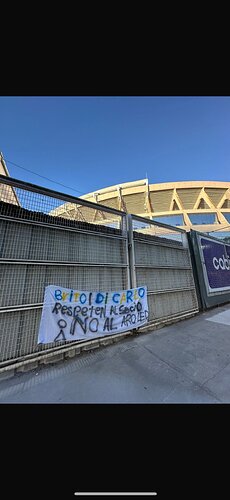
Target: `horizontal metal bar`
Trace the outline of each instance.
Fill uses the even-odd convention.
[[[135,220],[137,220],[146,224],[148,224],[165,228],[173,230],[176,234],[176,232],[186,233],[186,231],[180,228],[174,227],[176,226],[171,226],[166,224],[149,219],[133,214],[131,214],[132,218]],[[135,227],[134,230],[135,232]]]
[[[157,492],[76,492],[78,491],[74,492],[74,495],[79,496],[156,496],[157,494]]]
[[[192,287],[176,288],[172,289],[168,289],[152,291],[147,290],[147,295],[154,295],[170,293],[174,293],[188,291],[193,291],[195,290],[195,286],[190,286]]]
[[[129,264],[121,263],[95,263],[83,262],[79,263],[74,261],[40,261],[36,260],[18,259],[8,259],[0,258],[0,264],[10,264],[17,265],[21,264],[30,265],[36,265],[55,266],[59,266],[80,267],[114,267],[114,268],[118,267],[127,268]]]
[[[184,270],[190,270],[193,268],[190,266],[172,266],[162,265],[144,264],[135,264],[135,268],[140,268],[153,269],[167,269]]]
[[[0,313],[16,312],[25,310],[29,310],[38,309],[43,307],[43,301],[42,303],[28,304],[24,304],[12,306],[6,306],[0,307]]]
[[[84,233],[92,235],[92,234],[103,237],[115,239],[121,239],[125,240],[126,238],[126,233],[124,236],[120,235],[103,233],[102,231],[90,230],[74,228],[69,226],[62,226],[58,224],[53,224],[31,220],[21,219],[14,217],[2,215],[0,213],[0,219],[8,221],[27,224],[32,225],[36,225],[44,227],[48,227],[52,229],[69,231],[73,232]],[[84,221],[81,222],[84,224]],[[104,226],[107,227],[109,226]]]
[[[169,242],[168,244],[164,241],[152,241],[152,242],[143,238],[136,237],[135,233],[134,235],[134,242],[142,243],[154,246],[163,246],[171,249],[172,248],[179,250],[188,251],[187,248],[183,247],[182,245],[180,246],[174,245]]]
[[[19,188],[23,190],[29,191],[41,194],[50,197],[58,199],[72,203],[77,204],[91,208],[97,210],[101,210],[110,213],[118,215],[122,217],[126,216],[126,212],[123,212],[119,210],[115,209],[96,203],[88,201],[84,199],[53,190],[37,185],[23,181],[10,177],[10,178],[0,174],[0,183]]]

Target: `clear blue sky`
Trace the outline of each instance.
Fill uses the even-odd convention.
[[[191,180],[207,180],[230,181],[230,97],[89,97],[2,97],[0,99],[0,149],[3,153],[11,176],[20,179],[78,196],[111,185],[146,178],[146,172],[150,183],[154,183]],[[77,190],[79,193],[43,179],[12,165],[10,161]]]

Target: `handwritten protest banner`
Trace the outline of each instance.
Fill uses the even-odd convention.
[[[148,321],[147,287],[143,286],[132,289],[119,291],[99,292],[82,291],[69,289],[53,285],[45,287],[44,302],[38,337],[38,343],[47,343],[59,341],[69,341],[90,339],[118,333],[142,326]]]

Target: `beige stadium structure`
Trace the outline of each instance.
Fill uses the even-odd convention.
[[[0,192],[0,201],[9,202],[16,205],[20,205],[16,194],[14,189],[12,187],[5,185],[1,185]],[[9,177],[9,172],[3,157],[2,153],[0,151],[0,174]]]
[[[218,231],[226,233],[230,230],[230,182],[202,181],[175,182],[154,184],[149,184],[148,179],[144,179],[138,181],[130,182],[104,188],[80,197],[80,198],[110,207],[168,224],[179,227],[188,231],[192,229],[205,232]],[[99,224],[108,221],[108,217],[112,219],[112,216],[100,210],[91,210],[86,207],[79,206],[80,210],[76,211],[76,206],[70,203],[66,203],[54,211],[56,215],[63,216],[75,219],[79,219]]]
[[[79,198],[120,210],[187,230],[193,229],[204,232],[216,231],[216,236],[227,235],[230,230],[230,182],[204,181],[192,181],[149,184],[147,179],[115,185],[86,194]],[[63,203],[49,214],[66,218],[100,224],[116,223],[117,217],[100,209],[96,210],[76,203]],[[17,197],[13,188],[6,186],[2,186],[0,200],[19,205]],[[0,173],[9,177],[9,174],[2,153],[0,153]]]

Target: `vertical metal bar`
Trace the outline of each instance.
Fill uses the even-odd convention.
[[[186,232],[181,234],[183,247],[187,249],[189,251],[188,237]]]
[[[125,269],[127,269],[127,287],[128,289],[131,288],[130,273],[129,257],[128,238],[128,225],[127,216],[123,216],[121,219],[121,226],[122,234],[125,238],[125,246],[126,264],[129,266]]]
[[[128,241],[129,260],[129,264],[130,282],[131,288],[135,288],[137,286],[136,279],[135,257],[135,252],[133,234],[133,221],[132,216],[131,214],[127,214],[127,221]]]

